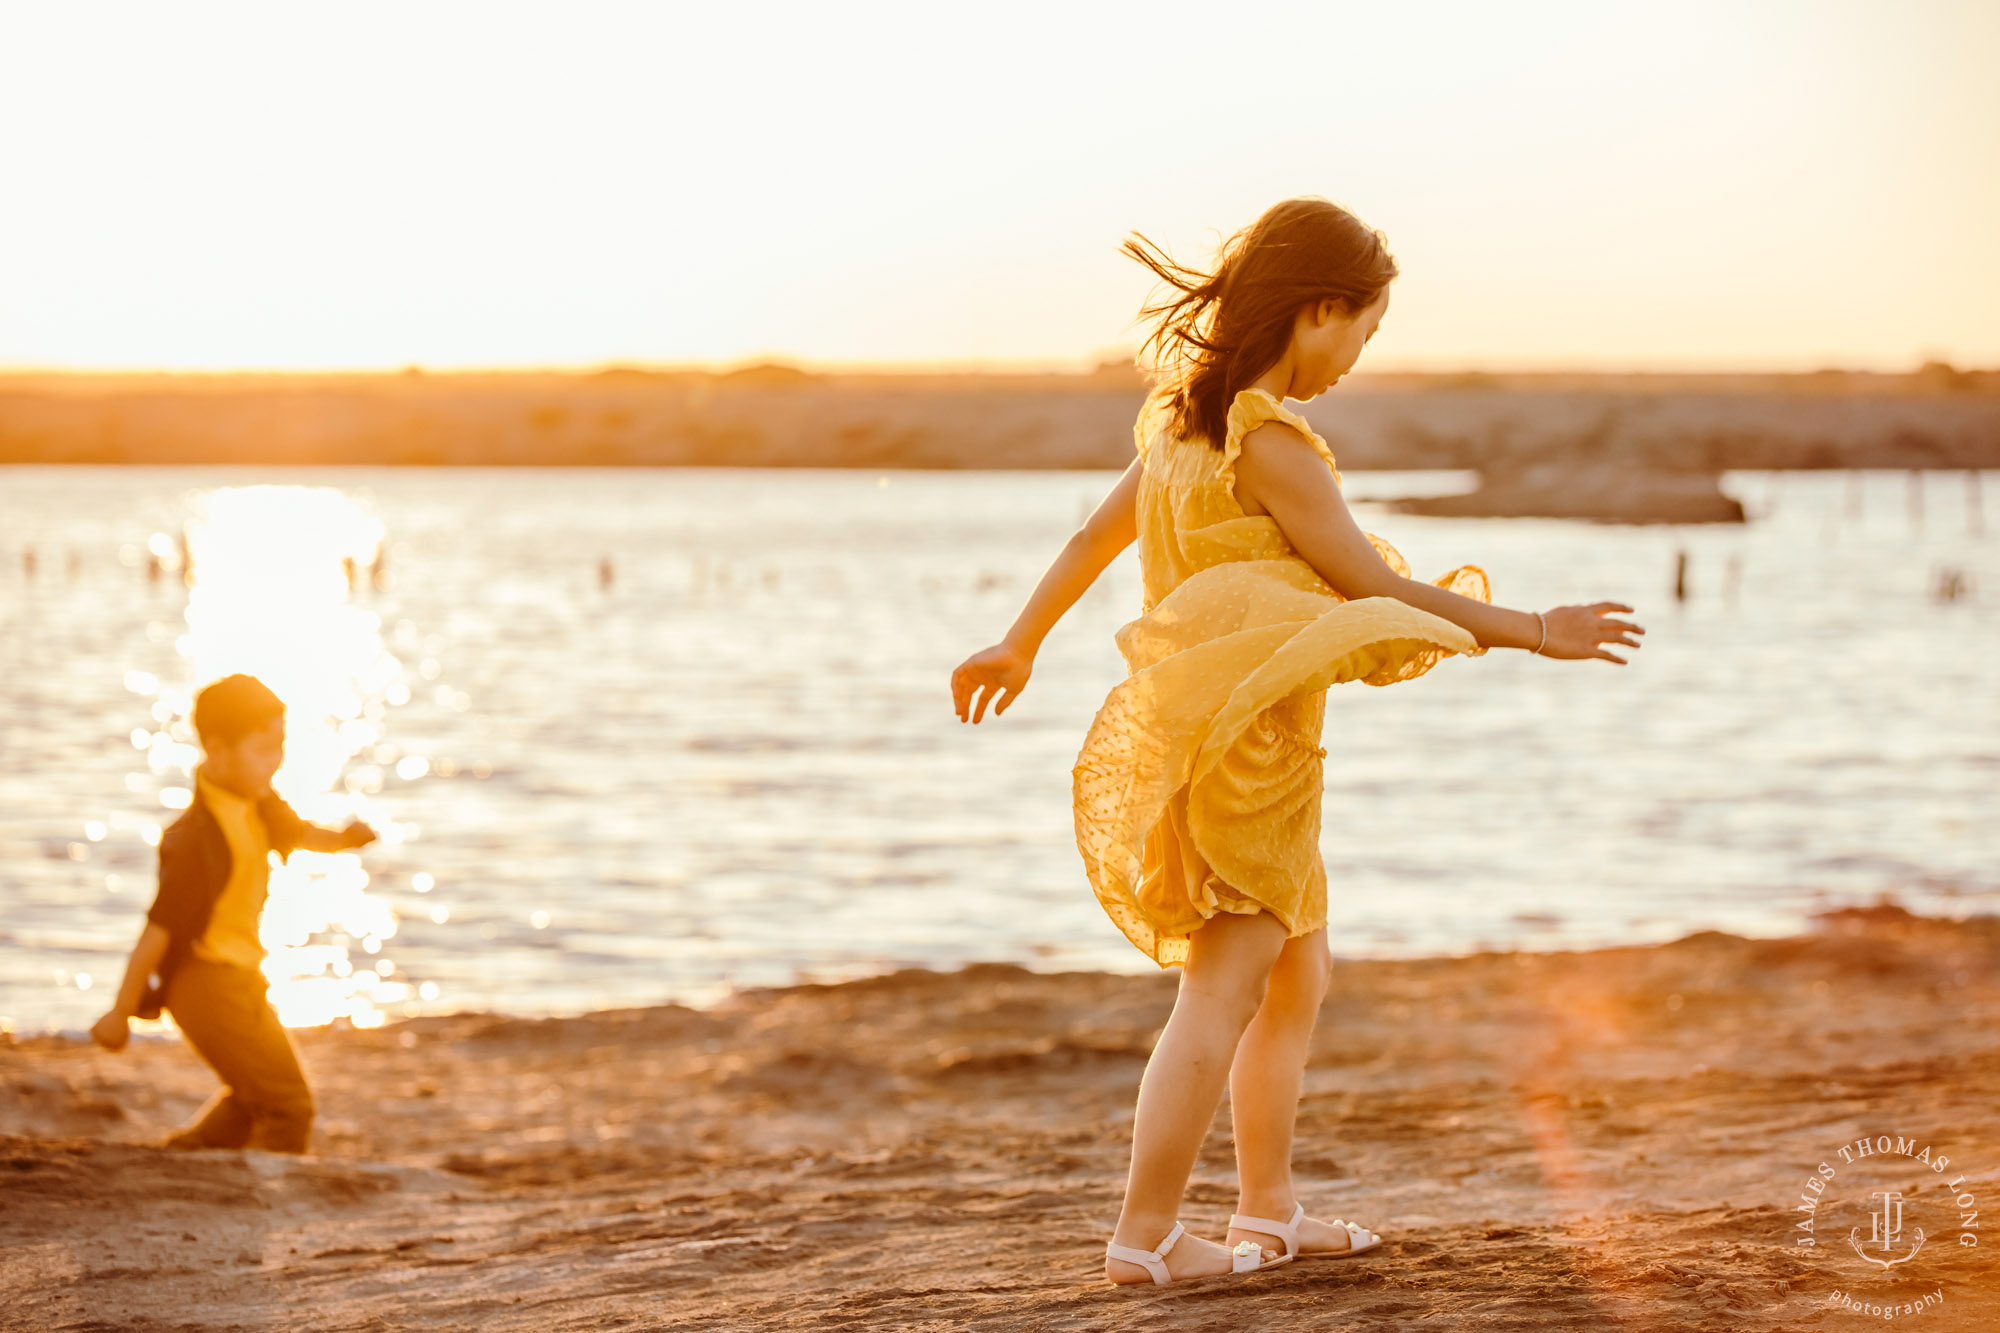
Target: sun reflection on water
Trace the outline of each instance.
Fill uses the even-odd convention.
[[[359,754],[384,755],[388,709],[409,699],[402,663],[385,648],[378,615],[350,601],[355,569],[376,564],[385,534],[378,520],[336,489],[264,485],[196,493],[186,530],[187,630],[175,643],[188,668],[187,683],[175,687],[135,671],[125,681],[137,693],[157,693],[157,731],[134,730],[133,744],[144,752],[166,813],[187,807],[199,754],[191,724],[192,693],[204,683],[236,671],[262,679],[287,705],[286,754],[272,786],[307,819],[338,828],[354,816],[369,821],[385,845],[402,841],[406,832],[373,807],[383,779],[378,762],[351,763]],[[271,1002],[287,1026],[315,1026],[343,1019],[366,1028],[383,1023],[383,1007],[409,998],[412,986],[392,977],[395,964],[377,956],[396,934],[398,921],[388,902],[372,892],[361,854],[297,851],[286,864],[273,860],[261,931]],[[405,755],[396,771],[421,777],[423,760]],[[157,843],[157,826],[140,833]]]

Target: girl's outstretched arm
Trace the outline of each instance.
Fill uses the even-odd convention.
[[[1630,613],[1632,607],[1610,602],[1554,608],[1540,615],[1488,604],[1397,574],[1385,563],[1353,519],[1330,469],[1308,440],[1290,425],[1272,422],[1246,434],[1237,466],[1236,496],[1246,512],[1272,516],[1296,551],[1337,591],[1350,599],[1384,595],[1440,616],[1468,630],[1482,646],[1535,649],[1546,633],[1541,655],[1571,659],[1595,658],[1621,664],[1626,660],[1602,647],[1607,643],[1636,649],[1645,630],[1633,623],[1610,618],[1611,613]]]
[[[1104,499],[1054,559],[1002,641],[971,656],[953,672],[951,684],[955,709],[961,721],[980,722],[990,701],[996,715],[1003,713],[1027,683],[1037,651],[1049,631],[1119,553],[1136,539],[1136,498],[1143,465],[1135,459]]]

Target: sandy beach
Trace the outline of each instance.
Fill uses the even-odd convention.
[[[1357,1218],[1388,1235],[1383,1249],[1354,1261],[1296,1264],[1229,1289],[1114,1291],[1099,1278],[1100,1248],[1118,1204],[1135,1080],[1172,1000],[1172,978],[1033,973],[1002,965],[744,993],[710,1012],[669,1006],[539,1021],[475,1014],[299,1035],[322,1102],[315,1156],[166,1152],[147,1145],[198,1105],[209,1076],[175,1039],[140,1041],[122,1057],[49,1036],[0,1044],[0,1325],[10,1329],[904,1329],[1319,1328],[1813,1330],[1864,1318],[1828,1299],[1936,1300],[1909,1317],[1934,1330],[2000,1327],[2000,1285],[1987,1246],[1965,1246],[1947,1182],[1984,1194],[1999,1154],[2000,921],[1938,922],[1887,907],[1835,914],[1813,935],[1768,941],[1704,932],[1661,947],[1340,964],[1317,1038],[1298,1130],[1300,1190],[1317,1214]],[[1891,1184],[1931,1240],[1906,1266],[1861,1264],[1846,1239]],[[1234,1201],[1226,1105],[1191,1192],[1188,1223],[1217,1238]],[[1840,1148],[1885,1133],[1954,1159],[1943,1174],[1891,1154],[1847,1164]],[[1813,1250],[1795,1244],[1801,1183],[1824,1161],[1833,1168]]]

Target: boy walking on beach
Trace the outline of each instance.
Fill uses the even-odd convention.
[[[132,1017],[153,1018],[167,1008],[190,1045],[221,1079],[223,1087],[195,1122],[166,1141],[176,1148],[256,1148],[301,1154],[306,1148],[316,1107],[294,1049],[267,998],[259,923],[267,892],[270,851],[285,859],[296,849],[331,852],[357,848],[375,839],[374,831],[358,820],[338,831],[307,823],[269,787],[284,755],[284,703],[255,677],[237,673],[209,684],[195,698],[193,722],[205,756],[195,772],[194,801],[160,838],[158,892],[112,1008],[92,1027],[93,1040],[112,1052],[126,1047]]]

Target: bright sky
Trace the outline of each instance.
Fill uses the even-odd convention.
[[[2000,365],[2000,5],[1987,0],[1805,0],[1537,3],[867,5],[370,3],[117,5],[0,0],[0,365],[214,369],[725,362],[770,356],[820,363],[1072,363],[1138,343],[1130,321],[1149,283],[1116,246],[1135,227],[1193,259],[1280,197],[1323,193],[1386,230],[1405,272],[1368,362],[1376,367],[1905,368],[1926,357]]]

